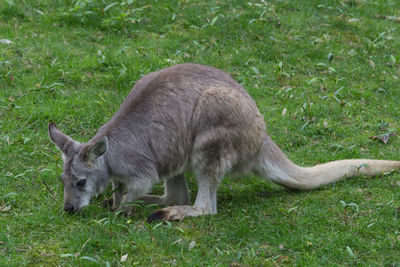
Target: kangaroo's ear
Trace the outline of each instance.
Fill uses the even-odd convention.
[[[50,123],[48,127],[48,131],[50,138],[55,145],[60,149],[63,154],[67,156],[71,156],[75,153],[79,143],[73,140],[69,137],[61,132],[54,123]]]
[[[80,154],[81,159],[90,165],[94,164],[97,159],[105,154],[108,148],[108,140],[106,136],[104,136],[94,143],[90,142],[84,145],[81,150],[79,154]]]

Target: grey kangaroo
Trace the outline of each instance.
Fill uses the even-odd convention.
[[[400,168],[400,161],[357,159],[335,161],[310,167],[301,167],[291,162],[266,133],[265,122],[255,103],[246,90],[225,72],[212,67],[195,64],[181,64],[148,74],[140,79],[110,121],[103,125],[87,143],[80,143],[63,134],[53,122],[49,124],[48,131],[52,141],[61,151],[63,156],[64,210],[72,213],[89,204],[92,196],[103,191],[111,180],[113,190],[112,208],[121,210],[128,215],[132,213],[132,205],[128,204],[140,199],[145,203],[155,203],[167,206],[150,215],[147,221],[160,220],[179,221],[186,217],[217,213],[217,189],[225,174],[255,174],[288,188],[297,189],[311,189],[337,181],[343,178],[359,175],[372,176]],[[190,201],[184,173],[189,170],[195,175],[198,185],[198,192],[193,206],[189,205]],[[148,195],[154,184],[162,180],[166,190],[163,196]]]

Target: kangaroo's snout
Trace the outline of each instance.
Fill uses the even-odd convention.
[[[76,211],[75,207],[71,204],[65,204],[64,206],[64,210],[69,213],[71,213],[71,214],[76,212]]]

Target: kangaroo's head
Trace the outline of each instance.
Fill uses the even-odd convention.
[[[69,137],[61,132],[54,123],[50,123],[48,127],[49,136],[54,144],[61,150],[63,161],[63,173],[60,175],[64,185],[64,210],[68,212],[73,213],[77,211],[81,208],[88,205],[92,196],[104,190],[109,180],[109,174],[103,157],[107,150],[108,141],[105,136],[96,141],[82,144],[73,140]]]

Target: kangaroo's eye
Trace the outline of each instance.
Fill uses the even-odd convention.
[[[79,187],[83,187],[86,183],[86,179],[82,179],[78,181],[76,185]]]

